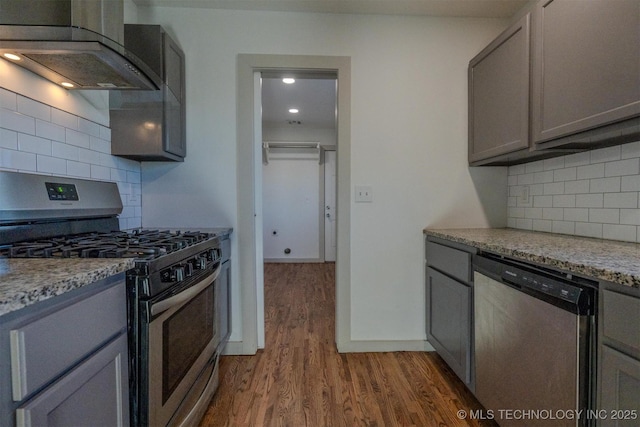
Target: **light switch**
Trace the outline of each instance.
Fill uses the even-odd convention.
[[[355,189],[355,201],[356,203],[367,202],[372,202],[372,190],[371,186],[356,186]]]

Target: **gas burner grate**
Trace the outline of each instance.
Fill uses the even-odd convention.
[[[117,231],[105,233],[92,233],[55,237],[42,240],[22,242],[0,246],[0,257],[5,258],[122,258],[153,259],[188,247],[209,239],[210,235],[204,232],[157,230],[134,230],[132,231]]]

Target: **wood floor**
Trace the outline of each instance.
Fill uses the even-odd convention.
[[[265,349],[252,356],[223,356],[219,367],[221,384],[200,426],[281,426],[285,427],[368,426],[386,427],[397,426],[487,426],[495,424],[457,417],[458,410],[477,410],[481,408],[473,396],[435,353],[425,352],[352,353],[338,354],[334,337],[335,287],[334,264],[265,264]]]

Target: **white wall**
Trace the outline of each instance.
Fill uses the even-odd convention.
[[[640,141],[631,143],[509,167],[508,227],[640,243]],[[528,187],[529,197],[527,201],[518,199],[524,187]]]
[[[423,228],[428,226],[455,227],[505,226],[506,222],[506,168],[468,169],[467,164],[467,62],[507,26],[502,20],[231,11],[188,8],[138,8],[140,23],[160,23],[176,38],[186,53],[188,156],[183,164],[143,164],[143,222],[144,226],[173,225],[182,227],[212,225],[237,226],[236,164],[249,161],[236,158],[236,60],[241,53],[351,56],[351,178],[353,185],[371,185],[373,190],[373,203],[351,205],[351,266],[350,277],[351,339],[355,341],[404,340],[424,341]],[[241,340],[239,283],[234,283],[234,328],[231,340]],[[251,250],[234,245],[233,256],[237,258],[238,250]]]

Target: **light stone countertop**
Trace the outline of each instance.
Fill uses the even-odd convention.
[[[427,229],[423,232],[428,235],[475,247],[481,250],[559,269],[581,275],[637,288],[640,287],[640,244],[558,234],[511,229]]]
[[[55,258],[33,259],[23,259],[11,258],[9,259],[0,259],[0,316],[21,309],[37,302],[42,301],[130,269],[134,266],[133,258],[111,259],[97,259],[77,258],[65,259]]]

